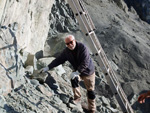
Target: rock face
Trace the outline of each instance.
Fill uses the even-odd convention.
[[[58,56],[65,47],[64,38],[68,33],[74,34],[78,41],[84,42],[88,46],[85,37],[82,33],[74,16],[69,6],[65,0],[41,0],[43,1],[35,0],[23,0],[25,1],[17,0],[14,1],[10,0],[2,0],[0,3],[0,54],[0,84],[0,112],[7,113],[26,113],[43,112],[41,113],[60,112],[71,113],[84,112],[80,105],[75,105],[71,103],[72,92],[72,88],[68,77],[72,70],[71,66],[68,62],[55,68],[42,76],[37,72],[43,67],[49,64],[54,57]],[[142,21],[137,14],[133,10],[130,12],[123,0],[83,0],[86,7],[96,27],[96,34],[109,60],[112,67],[115,71],[120,82],[134,110],[138,112],[149,113],[150,111],[146,104],[141,107],[137,102],[137,98],[140,92],[150,89],[150,45],[150,25]],[[95,86],[96,100],[96,112],[109,113],[121,112],[119,105],[117,104],[104,76],[95,58],[93,58],[96,70],[96,82]],[[82,102],[86,102],[86,91],[82,81],[81,84]]]
[[[13,1],[3,0],[5,1],[5,5],[3,2],[2,6],[5,6],[2,14],[3,14],[2,18],[1,19],[2,21],[1,26],[8,28],[8,27],[13,30],[14,30],[15,34],[14,34],[16,38],[18,46],[20,46],[20,48],[22,48],[26,51],[31,53],[34,54],[38,51],[42,50],[44,48],[44,44],[48,34],[49,27],[49,15],[51,11],[52,4],[54,3],[54,0],[44,1],[46,0],[41,1],[33,0],[34,1],[29,0],[23,1],[17,0]],[[48,2],[48,4],[45,4],[45,2]],[[8,34],[9,34],[9,30],[8,30]],[[5,34],[7,34],[6,32]]]
[[[2,84],[1,85],[2,90],[1,93],[5,93],[6,89],[8,89],[8,90],[12,87],[16,87],[18,86],[16,81],[17,81],[22,78],[24,74],[24,70],[23,66],[24,60],[26,60],[28,56],[27,53],[34,54],[43,49],[44,47],[45,41],[47,37],[49,28],[49,13],[50,15],[52,4],[55,2],[52,0],[46,1],[42,1],[32,0],[34,1],[29,0],[23,1],[18,0],[12,1],[4,0],[0,2],[0,4],[2,9],[0,14],[1,20],[1,24],[0,22],[1,27],[0,32],[0,61],[1,66],[0,67],[0,71],[2,75],[5,75],[5,77],[1,77],[0,81],[1,80],[7,84],[8,85]],[[45,2],[47,2],[50,4],[45,4]],[[26,53],[22,52],[25,51]]]

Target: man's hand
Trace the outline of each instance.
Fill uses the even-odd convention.
[[[145,98],[146,100],[147,94],[145,93],[143,94],[142,94],[138,97],[138,101],[140,104],[145,103]]]
[[[140,104],[145,103],[145,99],[148,98],[150,98],[150,91],[147,92],[142,94],[138,97],[138,101]]]
[[[70,80],[71,78],[72,80],[76,77],[80,75],[80,74],[77,70],[76,72],[72,72],[70,76]]]
[[[47,72],[49,69],[49,67],[45,67],[41,69],[40,72],[41,73]]]

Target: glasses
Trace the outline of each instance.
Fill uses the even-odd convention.
[[[67,46],[74,43],[72,42],[75,40],[73,40],[65,44],[67,45]]]

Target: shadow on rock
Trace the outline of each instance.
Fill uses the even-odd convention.
[[[6,103],[4,106],[4,108],[6,111],[6,113],[20,113],[16,111],[15,111],[13,107],[12,106],[8,106]]]
[[[57,94],[59,93],[57,91],[58,87],[56,84],[56,80],[49,74],[51,73],[47,73],[48,75],[45,81],[46,84]]]

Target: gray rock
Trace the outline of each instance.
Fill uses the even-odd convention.
[[[6,103],[6,102],[5,98],[1,95],[0,96],[0,107],[3,108],[4,108],[4,107]]]
[[[35,79],[32,79],[30,80],[31,84],[32,84],[36,86],[39,85],[39,81]]]
[[[48,76],[48,73],[40,73],[40,71],[38,70],[34,70],[32,75],[28,77],[31,79],[35,79],[39,81],[40,83],[44,83],[46,80]]]
[[[113,113],[120,113],[120,111],[109,106],[106,107]]]
[[[64,103],[66,104],[69,103],[70,96],[69,98],[69,96],[64,94],[60,94],[60,98],[63,102]]]
[[[28,66],[33,66],[35,70],[36,68],[37,70],[36,64],[37,60],[34,54],[28,54],[27,59],[25,63],[26,68]]]
[[[45,95],[49,97],[52,96],[52,93],[47,90],[44,86],[40,85],[39,84],[36,88],[36,89]]]
[[[62,100],[61,100],[56,96],[54,96],[52,102],[53,103],[59,106],[60,105],[62,104]]]
[[[101,99],[104,105],[107,106],[109,105],[108,99],[103,96],[102,95]]]

